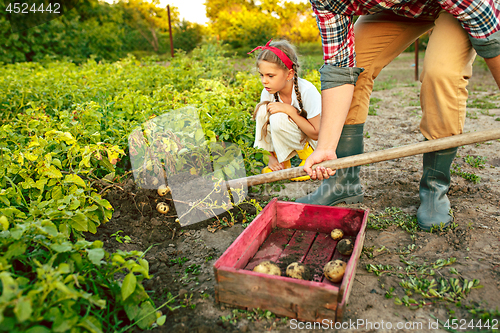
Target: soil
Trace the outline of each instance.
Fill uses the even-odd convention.
[[[367,229],[365,250],[357,264],[357,273],[344,317],[347,322],[361,320],[375,322],[407,323],[422,322],[425,328],[437,318],[445,323],[453,310],[457,320],[474,318],[464,306],[495,310],[500,294],[500,141],[460,147],[455,162],[462,170],[482,177],[477,184],[453,174],[451,187],[448,193],[457,227],[435,233],[417,232],[413,240],[409,233],[394,225],[384,230]],[[235,226],[222,227],[231,223],[228,213],[219,216],[223,224],[212,218],[183,228],[175,221],[177,214],[170,195],[161,198],[154,190],[137,189],[132,178],[107,190],[104,197],[115,207],[112,219],[100,227],[96,235],[87,235],[90,240],[101,239],[107,251],[114,251],[118,249],[147,251],[145,257],[149,262],[152,279],[144,281],[144,286],[158,307],[167,300],[168,293],[178,297],[171,305],[181,307],[173,311],[162,309],[167,315],[166,323],[162,327],[154,328],[154,332],[236,332],[293,331],[290,320],[270,317],[253,312],[253,319],[245,315],[232,322],[220,320],[233,314],[233,309],[215,303],[213,265],[244,229],[242,222],[250,222],[255,210],[252,205],[243,205],[246,215],[239,213]],[[381,99],[374,103],[377,115],[370,116],[365,126],[365,152],[375,151],[422,141],[419,126],[421,115],[419,104],[419,83],[413,82],[412,55],[404,54],[382,71],[371,98]],[[455,257],[456,261],[452,266],[467,280],[479,279],[483,288],[472,290],[460,307],[448,302],[430,303],[416,310],[394,303],[394,298],[383,297],[392,287],[394,296],[402,298],[404,294],[398,277],[385,275],[377,276],[366,269],[367,264],[404,266],[400,261],[400,254],[412,244],[416,245],[411,253],[415,262],[422,263]],[[382,214],[386,208],[395,207],[414,217],[420,203],[418,193],[419,183],[422,173],[422,155],[362,166],[361,177],[365,194],[363,204],[347,205],[352,208],[369,209],[372,214]],[[490,74],[477,65],[470,84],[469,102],[482,98],[496,105],[487,112],[483,109],[468,108],[465,133],[500,127],[500,98]],[[274,196],[284,200],[292,200],[313,191],[321,182],[315,181],[287,182],[255,188],[248,196],[264,205]],[[474,168],[464,161],[466,155],[487,157],[484,168]],[[170,206],[169,214],[161,214],[156,211],[156,206],[161,200]],[[363,326],[344,331],[369,332],[386,332]],[[119,235],[131,237],[129,243],[115,236],[121,230]],[[420,330],[402,329],[392,331],[415,332]],[[446,267],[442,274],[450,276]],[[446,331],[441,327],[435,331]]]

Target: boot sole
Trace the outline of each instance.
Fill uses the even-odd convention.
[[[338,204],[344,202],[347,204],[349,204],[362,203],[364,200],[364,195],[357,195],[359,196],[355,196],[341,199],[337,200],[330,204],[329,205],[329,206],[333,206]]]

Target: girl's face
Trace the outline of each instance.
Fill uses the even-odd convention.
[[[278,92],[284,89],[287,83],[291,84],[290,78],[293,78],[293,70],[286,70],[276,64],[266,61],[260,61],[258,65],[261,81],[265,89],[271,94]]]

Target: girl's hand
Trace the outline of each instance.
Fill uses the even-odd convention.
[[[297,114],[297,112],[296,108],[291,105],[279,102],[272,102],[267,105],[267,110],[270,114],[274,114],[280,112],[284,113],[290,116],[294,113]]]
[[[320,180],[327,179],[332,176],[337,172],[329,168],[321,167],[317,167],[313,172],[312,167],[313,165],[327,160],[333,160],[337,158],[335,151],[331,150],[322,150],[316,149],[307,159],[304,165],[304,169],[313,180],[318,179]]]

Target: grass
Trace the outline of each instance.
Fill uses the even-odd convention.
[[[484,169],[487,158],[482,156],[475,157],[468,155],[465,158],[464,156],[464,161],[470,165],[475,168],[479,168]]]
[[[470,103],[469,102],[468,107],[482,109],[494,109],[499,108],[497,105],[484,98],[477,98]]]
[[[383,100],[378,98],[373,97],[371,98],[370,99],[370,103],[369,108],[368,115],[376,116],[377,115],[377,111],[379,107],[378,105],[373,105]]]
[[[419,230],[417,222],[416,216],[410,215],[403,212],[400,208],[392,207],[387,207],[383,213],[373,214],[369,214],[367,228],[378,230],[384,230],[393,225],[400,227],[412,235],[412,238],[414,238],[415,233]]]
[[[453,267],[449,267],[449,276],[445,276],[441,271],[444,267],[453,265],[456,261],[456,258],[452,257],[445,259],[438,259],[433,262],[417,262],[420,260],[414,256],[404,255],[400,255],[400,262],[406,266],[398,266],[378,264],[367,264],[366,268],[368,272],[373,273],[377,276],[383,275],[396,277],[400,280],[399,285],[402,289],[404,296],[400,298],[394,295],[395,287],[391,287],[386,291],[385,298],[394,298],[395,305],[404,305],[410,308],[415,309],[442,301],[456,304],[466,298],[472,289],[482,288],[477,278],[470,281],[465,278]],[[385,289],[385,285],[381,285],[382,289]]]
[[[467,172],[462,170],[460,166],[457,164],[453,164],[451,168],[450,173],[453,175],[457,175],[463,178],[476,184],[480,183],[481,177],[477,176],[476,174]]]

